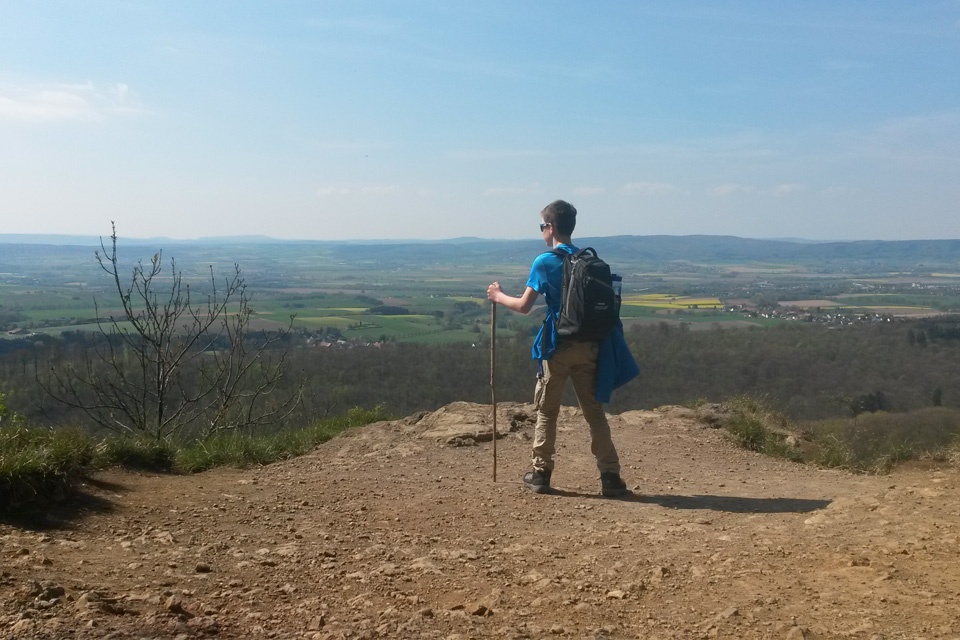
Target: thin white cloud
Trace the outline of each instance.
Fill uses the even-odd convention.
[[[317,191],[317,195],[322,196],[349,195],[353,191],[348,187],[332,185],[328,185],[319,188]]]
[[[840,136],[841,149],[847,156],[905,164],[927,163],[931,166],[953,164],[957,162],[960,145],[960,109],[915,114],[908,116],[888,119],[873,129],[849,132]]]
[[[0,87],[0,119],[32,123],[44,123],[68,121],[92,121],[119,114],[144,114],[145,110],[132,104],[129,85],[119,83],[103,88],[88,82],[84,84],[53,84],[28,87],[9,85]]]
[[[509,64],[493,61],[489,58],[465,54],[459,47],[443,44],[430,33],[422,31],[422,25],[412,21],[373,16],[369,17],[348,17],[337,19],[311,19],[306,21],[307,27],[323,33],[322,42],[314,43],[314,49],[342,59],[380,59],[392,64],[399,61],[429,69],[468,75],[483,75],[498,78],[521,78],[523,68],[513,60]]]
[[[709,193],[716,197],[722,197],[751,194],[764,195],[783,196],[801,192],[806,190],[807,186],[797,183],[783,183],[769,187],[762,187],[733,183],[719,185],[710,189]]]
[[[720,185],[715,187],[710,190],[711,195],[719,197],[723,197],[738,194],[746,194],[755,192],[756,188],[752,186],[739,184],[730,183],[728,184]]]
[[[336,34],[340,34],[344,32],[357,33],[375,36],[382,36],[395,35],[401,32],[400,24],[391,20],[374,17],[351,17],[339,19],[322,19],[316,18],[307,20],[306,25],[311,28]]]
[[[832,186],[826,188],[821,191],[821,194],[827,197],[831,197],[840,196],[849,193],[854,190],[847,186]]]
[[[44,122],[68,120],[89,120],[96,119],[98,114],[95,108],[82,93],[63,89],[40,89],[27,91],[21,90],[4,89],[0,95],[0,118],[28,122]]]
[[[547,152],[542,150],[524,149],[502,149],[500,150],[463,150],[451,152],[448,156],[452,159],[461,160],[495,160],[519,158],[538,157],[546,156]]]
[[[548,65],[540,69],[531,69],[531,71],[540,75],[548,74],[568,80],[587,81],[595,82],[599,79],[615,79],[621,75],[618,70],[607,65],[599,64],[580,64],[576,65]]]
[[[136,105],[136,101],[132,96],[128,85],[124,83],[117,83],[110,88],[107,95],[113,98],[113,105],[108,111],[119,114],[127,114],[138,115],[147,114],[148,110]]]
[[[497,187],[489,187],[484,191],[484,195],[489,196],[501,196],[506,195],[510,196],[527,195],[533,195],[538,194],[542,191],[540,183],[535,183],[525,186]]]
[[[597,195],[605,193],[606,189],[602,187],[583,186],[577,187],[572,190],[572,194],[579,196],[586,196]]]
[[[888,120],[878,130],[877,135],[883,138],[888,145],[904,150],[929,149],[936,155],[948,150],[947,155],[953,155],[960,143],[960,109],[917,114]]]
[[[397,192],[401,189],[398,185],[326,185],[317,189],[317,195],[322,197],[333,196],[349,196],[369,194],[381,194]]]
[[[312,144],[312,148],[320,151],[343,152],[357,153],[362,152],[371,152],[383,150],[390,147],[386,143],[370,142],[345,141],[325,141]]]
[[[674,185],[666,183],[660,183],[640,181],[628,183],[621,187],[621,192],[631,194],[637,193],[644,195],[649,195],[666,193],[678,190]]]
[[[804,185],[793,183],[787,183],[783,184],[777,185],[771,191],[776,195],[787,195],[805,190]]]

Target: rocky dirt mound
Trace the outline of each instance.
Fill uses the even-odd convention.
[[[902,470],[884,477],[857,476],[770,459],[738,449],[689,409],[634,411],[610,417],[632,497],[619,500],[601,499],[585,426],[572,408],[562,414],[553,495],[534,495],[518,482],[528,463],[533,420],[530,405],[500,405],[498,413],[498,482],[492,482],[491,407],[457,402],[433,413],[356,429],[297,459],[252,470],[220,470],[187,477],[107,472],[91,483],[84,498],[51,511],[44,523],[0,523],[0,637],[11,638],[696,638],[928,638],[960,636],[959,477],[955,470]]]

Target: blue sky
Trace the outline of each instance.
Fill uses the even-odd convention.
[[[960,238],[960,0],[757,2],[402,1],[294,2],[0,0],[0,233],[108,234],[113,219],[121,236],[186,238],[255,234],[294,239],[454,238],[539,238],[538,211],[555,198],[569,199],[581,211],[576,235],[716,234],[821,239]]]

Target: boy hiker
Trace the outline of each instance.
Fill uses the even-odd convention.
[[[591,447],[600,475],[602,495],[612,497],[627,495],[629,491],[620,476],[621,467],[602,404],[597,398],[598,359],[603,340],[581,341],[557,339],[556,320],[560,312],[564,259],[555,253],[546,251],[534,260],[524,292],[518,297],[509,296],[502,291],[499,282],[492,283],[487,289],[488,299],[513,311],[525,314],[530,312],[540,293],[546,295],[547,309],[546,319],[534,342],[531,356],[540,362],[534,402],[537,415],[532,457],[533,469],[524,475],[523,482],[527,488],[537,493],[548,493],[554,464],[556,429],[564,387],[568,378],[572,381],[583,415],[590,428]],[[542,210],[540,229],[544,240],[551,250],[558,249],[572,254],[578,251],[571,238],[576,222],[576,209],[565,201],[557,200]],[[625,359],[621,352],[614,357],[629,360],[632,370],[612,384],[605,375],[604,389],[599,395],[608,401],[611,389],[636,375],[636,365],[627,349]],[[626,350],[621,330],[617,327],[620,341]]]

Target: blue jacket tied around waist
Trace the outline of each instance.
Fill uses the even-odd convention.
[[[599,342],[599,349],[595,396],[596,400],[603,403],[609,402],[612,396],[612,392],[639,375],[639,368],[630,351],[623,334],[622,324],[618,323],[610,332],[607,337]]]

